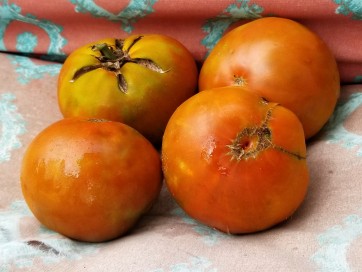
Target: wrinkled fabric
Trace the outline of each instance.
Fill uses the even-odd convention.
[[[0,0],[0,106],[0,271],[132,271],[153,272],[226,271],[360,271],[362,267],[362,93],[362,79],[362,2],[358,0],[294,0],[230,0],[226,1],[156,0],[111,1],[101,0],[60,0],[48,1]],[[285,222],[266,231],[245,235],[228,235],[202,225],[186,215],[174,201],[165,186],[154,206],[127,235],[106,243],[84,243],[71,240],[42,226],[31,213],[22,196],[19,177],[22,157],[28,144],[41,130],[62,117],[58,109],[56,89],[58,75],[64,58],[77,47],[104,37],[124,37],[129,34],[160,33],[174,37],[183,43],[200,63],[222,35],[229,30],[252,19],[272,15],[297,20],[319,34],[329,46],[337,59],[342,79],[341,96],[333,115],[319,134],[307,142],[307,160],[310,171],[310,184],[307,197],[295,214]]]
[[[325,0],[321,1],[303,0],[292,1],[278,0],[226,0],[220,1],[216,0],[206,1],[176,0],[172,1],[162,0],[100,1],[84,0],[57,0],[46,3],[36,4],[32,1],[20,0],[0,0],[0,15],[0,50],[4,51],[34,53],[62,60],[77,47],[105,37],[124,37],[130,34],[158,33],[172,36],[184,44],[194,55],[197,60],[201,62],[224,33],[236,26],[257,18],[268,16],[276,16],[289,18],[302,23],[321,36],[323,40],[327,43],[335,55],[340,67],[342,82],[362,82],[362,39],[359,38],[362,32],[362,5],[359,0]]]

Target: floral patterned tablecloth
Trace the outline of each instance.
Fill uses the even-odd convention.
[[[272,0],[215,0],[205,1],[177,0],[132,0],[126,1],[80,0],[29,1],[23,0],[0,0],[0,272],[17,271],[142,271],[147,272],[226,271],[362,271],[362,52],[362,2],[358,0]],[[161,33],[175,37],[187,46],[200,64],[221,35],[230,29],[249,20],[270,15],[290,18],[299,21],[317,32],[328,43],[335,55],[340,69],[342,82],[341,97],[333,115],[321,132],[307,143],[308,151],[307,159],[310,170],[310,185],[307,197],[298,211],[286,222],[267,231],[255,234],[233,236],[224,234],[204,226],[185,215],[164,187],[157,202],[151,210],[128,235],[106,243],[84,243],[71,240],[45,228],[33,217],[22,197],[19,179],[20,164],[25,149],[34,136],[51,123],[62,118],[57,105],[56,88],[57,78],[63,59],[75,48],[91,41],[108,36],[123,37],[131,33]]]

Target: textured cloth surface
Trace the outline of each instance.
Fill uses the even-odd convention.
[[[152,0],[116,1],[94,0],[46,1],[0,0],[0,58],[0,271],[132,271],[153,272],[226,271],[362,271],[362,85],[357,83],[362,79],[362,2],[333,0],[313,1],[235,0],[231,1]],[[152,209],[128,235],[107,243],[88,244],[70,240],[41,226],[28,209],[22,197],[19,178],[21,160],[28,143],[44,128],[62,117],[57,106],[56,87],[61,62],[73,49],[90,41],[109,36],[122,37],[131,33],[163,33],[176,38],[186,45],[200,63],[225,31],[250,19],[269,15],[275,15],[295,19],[319,33],[331,48],[338,61],[343,81],[340,100],[331,119],[319,134],[307,143],[308,152],[307,159],[310,170],[310,186],[304,203],[293,216],[284,223],[261,233],[246,235],[227,235],[202,225],[185,215],[172,199],[167,189],[163,188],[160,197]],[[32,53],[32,57],[20,55],[24,53]]]
[[[322,0],[317,2],[312,0],[222,0],[195,1],[187,0],[124,0],[120,1],[92,0],[57,0],[45,3],[36,4],[32,1],[22,0],[0,0],[0,50],[16,52],[26,52],[49,56],[61,60],[73,50],[81,45],[106,37],[123,37],[130,34],[159,33],[169,35],[181,41],[194,55],[197,60],[202,61],[208,52],[226,31],[249,20],[269,15],[289,18],[301,22],[320,35],[329,45],[339,62],[342,80],[351,82],[362,81],[362,40],[360,36],[362,32],[362,3],[358,0]]]

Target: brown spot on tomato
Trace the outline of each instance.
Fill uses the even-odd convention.
[[[232,85],[239,86],[243,86],[247,85],[247,81],[246,80],[243,76],[237,75],[234,74],[233,77],[233,82],[234,84]]]

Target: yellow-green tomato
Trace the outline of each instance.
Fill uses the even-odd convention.
[[[198,72],[194,58],[185,46],[178,41],[168,36],[153,34],[145,35],[132,35],[124,39],[109,38],[97,41],[79,48],[69,55],[61,69],[58,82],[58,100],[60,109],[64,117],[74,117],[78,116],[92,118],[102,118],[125,123],[139,131],[154,144],[160,144],[164,130],[170,116],[181,103],[194,94],[197,86]]]

